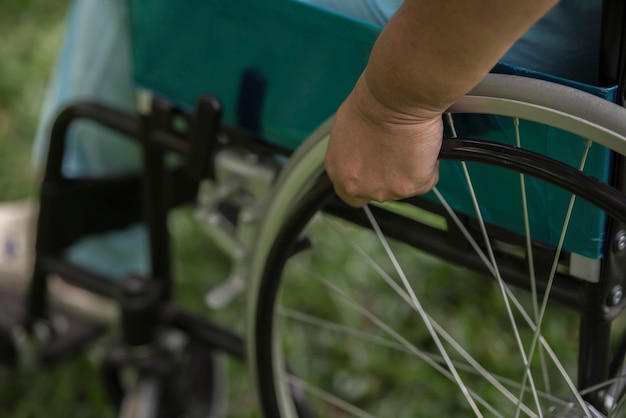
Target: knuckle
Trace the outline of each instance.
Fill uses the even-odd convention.
[[[380,203],[390,200],[392,200],[392,198],[388,192],[384,190],[380,190],[372,193],[370,197],[373,200]]]
[[[437,171],[433,173],[417,187],[417,188],[416,194],[424,194],[432,190],[436,185],[439,179],[439,176]]]
[[[348,179],[344,181],[343,181],[341,187],[345,194],[351,197],[358,197],[361,191],[359,183],[354,179]]]
[[[391,191],[398,199],[413,196],[418,193],[417,187],[414,183],[410,181],[406,181],[399,185],[398,185]]]

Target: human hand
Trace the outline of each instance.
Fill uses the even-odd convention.
[[[355,89],[338,110],[335,118],[325,159],[325,167],[339,197],[351,206],[361,207],[371,200],[380,202],[400,199],[425,193],[434,187],[438,179],[438,156],[441,146],[443,131],[441,113],[425,111],[420,114],[410,114],[400,113],[381,104],[370,94],[366,86],[359,81]]]

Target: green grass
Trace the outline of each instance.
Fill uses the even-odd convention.
[[[24,198],[33,195],[36,189],[36,177],[31,164],[31,152],[32,142],[36,129],[39,111],[56,53],[63,31],[63,25],[67,0],[26,0],[17,2],[9,1],[0,2],[0,56],[3,60],[0,69],[0,153],[2,164],[0,164],[0,201]]]
[[[67,0],[27,0],[16,2],[0,2],[0,56],[2,60],[0,67],[0,202],[35,197],[37,189],[37,176],[31,163],[31,148],[37,125],[37,120],[49,77],[62,36]],[[26,418],[51,417],[111,417],[107,403],[97,384],[96,364],[86,355],[72,361],[47,369],[18,373],[7,371],[0,372],[0,408],[3,416]]]
[[[42,370],[28,372],[12,373],[6,372],[1,375],[3,383],[0,393],[0,408],[5,416],[24,418],[55,417],[96,418],[113,417],[108,401],[98,385],[96,364],[85,355],[80,358]]]
[[[0,202],[36,198],[38,187],[38,176],[31,161],[32,148],[41,106],[63,33],[68,0],[0,1],[0,56],[2,60],[0,67]],[[17,373],[6,370],[0,372],[0,416],[24,418],[105,418],[114,416],[114,412],[108,403],[100,384],[98,366],[99,347],[77,358],[49,368]],[[206,313],[203,303],[204,293],[227,275],[229,267],[216,248],[195,228],[190,210],[181,210],[172,216],[172,228],[176,237],[185,237],[175,241],[175,274],[178,279],[177,298],[196,313]],[[244,418],[256,416],[254,402],[244,366],[235,361],[225,360],[225,366],[229,371],[229,395],[234,406],[229,416]],[[219,313],[219,319],[232,324],[241,323],[242,301],[233,310]]]

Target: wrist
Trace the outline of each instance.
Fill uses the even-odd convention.
[[[418,104],[404,105],[400,99],[396,102],[389,100],[385,100],[369,85],[367,75],[364,73],[357,82],[352,92],[348,98],[346,104],[353,107],[355,111],[368,121],[382,128],[391,126],[396,127],[404,125],[408,125],[412,126],[424,124],[438,123],[445,108],[440,110],[427,106],[422,106]]]

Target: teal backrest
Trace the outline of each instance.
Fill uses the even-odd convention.
[[[211,93],[223,100],[226,123],[258,131],[270,140],[294,148],[318,125],[331,115],[349,92],[365,65],[372,45],[378,33],[377,28],[291,0],[129,0],[135,79],[138,85],[185,105],[192,106],[200,94]],[[248,107],[242,107],[238,97],[247,95]]]
[[[185,106],[192,107],[201,94],[212,93],[221,99],[225,109],[224,120],[227,124],[254,131],[274,142],[292,148],[297,147],[311,131],[332,114],[347,95],[365,66],[371,48],[380,29],[362,22],[290,0],[129,0],[135,77],[138,86]],[[485,202],[483,209],[486,221],[523,233],[523,216],[520,205],[519,178],[513,174],[493,174],[492,169],[471,168],[478,171],[480,180],[474,183]],[[569,197],[540,182],[532,182],[528,185],[532,230],[542,241],[557,244]],[[603,214],[583,203],[577,203],[571,223],[576,226],[566,237],[565,249],[593,258],[601,257],[604,246],[605,219]],[[565,133],[530,124],[523,124],[525,145],[541,153],[577,166],[583,139],[574,140]],[[466,136],[477,137],[515,145],[511,122],[501,119],[475,117],[459,121],[459,132]],[[475,214],[459,164],[443,162],[441,168],[440,189],[456,209],[467,214]],[[602,88],[576,83],[516,67],[501,65],[495,71],[547,79],[575,87],[611,100],[615,98],[615,88]],[[606,180],[609,175],[611,153],[600,147],[593,147],[586,170],[589,174]]]

